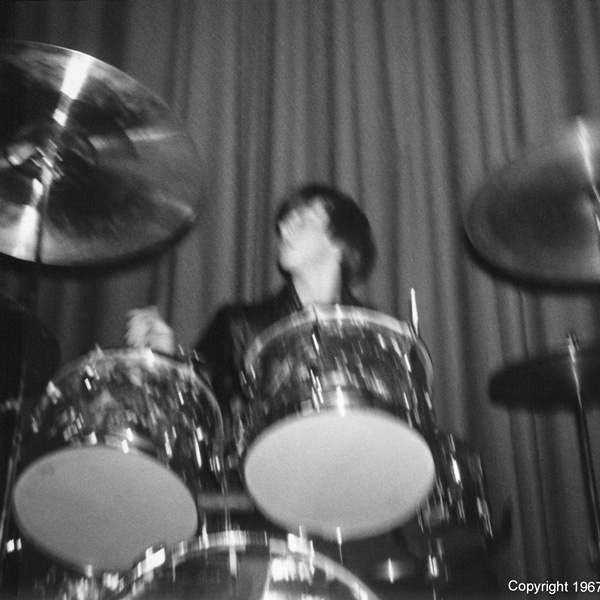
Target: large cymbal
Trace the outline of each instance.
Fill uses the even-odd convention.
[[[539,410],[550,410],[558,408],[575,408],[578,404],[578,388],[584,402],[595,405],[600,403],[600,347],[589,347],[576,350],[573,355],[568,351],[560,352],[527,360],[507,366],[492,377],[489,389],[490,397],[496,402],[512,408],[518,407]]]
[[[77,266],[107,264],[144,255],[164,248],[194,225],[200,195],[199,159],[193,143],[161,99],[118,69],[84,54],[63,48],[28,42],[5,42],[0,45],[0,253],[22,260],[60,266]]]
[[[597,223],[600,207],[597,186],[600,169],[600,121],[578,119],[558,129],[547,143],[527,152],[492,177],[475,195],[466,220],[467,233],[474,246],[486,260],[513,275],[554,284],[587,284],[600,282],[600,235]]]

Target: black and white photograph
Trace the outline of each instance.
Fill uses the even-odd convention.
[[[0,0],[0,599],[9,600],[504,600],[600,598],[600,2],[596,0]]]

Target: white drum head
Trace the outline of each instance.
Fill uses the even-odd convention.
[[[180,479],[156,460],[139,453],[127,453],[105,446],[91,446],[65,449],[48,455],[30,465],[18,479],[14,492],[15,515],[22,532],[44,551],[61,561],[86,573],[114,572],[129,569],[147,548],[161,543],[174,544],[195,534],[197,526],[197,513],[192,494]]]
[[[274,522],[293,531],[302,526],[309,533],[333,540],[347,540],[373,536],[384,532],[409,520],[429,493],[434,481],[435,471],[431,451],[422,436],[405,422],[378,409],[351,409],[343,414],[332,409],[318,414],[286,418],[263,432],[250,447],[245,460],[244,473],[249,492],[260,509]]]

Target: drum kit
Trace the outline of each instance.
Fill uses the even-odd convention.
[[[339,306],[311,308],[287,317],[261,333],[247,349],[242,376],[248,404],[234,432],[227,426],[202,365],[192,356],[170,357],[148,349],[97,349],[60,368],[56,342],[39,321],[22,305],[7,306],[0,314],[10,327],[27,323],[22,349],[13,347],[15,335],[2,335],[3,366],[19,355],[20,365],[2,372],[3,410],[16,412],[0,525],[1,559],[5,559],[9,520],[33,547],[78,576],[65,576],[55,597],[111,600],[141,598],[334,598],[377,599],[372,590],[339,562],[314,549],[320,539],[339,545],[398,529],[414,518],[429,544],[429,577],[439,577],[446,533],[464,529],[487,541],[493,537],[479,453],[461,439],[438,430],[432,404],[433,366],[419,334],[415,303],[411,303],[413,318],[407,323],[364,308]],[[81,53],[42,44],[11,41],[0,46],[0,254],[40,269],[109,266],[150,256],[171,245],[194,225],[201,194],[200,163],[192,142],[160,99],[117,69]],[[582,124],[578,131],[582,157],[571,151],[566,138],[490,182],[476,199],[466,229],[483,254],[518,273],[597,283],[600,273],[598,258],[598,199],[591,175],[597,162],[598,129]],[[598,392],[598,351],[580,351],[573,340],[568,357],[517,366],[499,374],[492,382],[491,397],[540,405],[574,398],[582,406]],[[258,511],[285,534],[242,529],[235,524],[235,511]],[[560,247],[548,261],[535,250]],[[539,377],[551,382],[546,394],[538,390]],[[234,481],[241,481],[241,494],[232,493]]]
[[[259,510],[284,531],[296,531],[298,536],[238,529],[232,516],[241,507],[228,496],[232,479],[225,456],[226,430],[218,404],[198,364],[145,349],[95,350],[57,370],[22,424],[18,475],[12,489],[12,509],[19,533],[42,552],[70,570],[61,580],[44,583],[45,597],[88,599],[218,597],[266,597],[266,591],[288,598],[309,594],[327,598],[376,598],[370,588],[339,563],[314,549],[313,538],[347,542],[389,531],[417,515],[424,534],[433,538],[452,527],[481,527],[482,534],[492,536],[478,454],[452,436],[438,435],[429,396],[433,369],[425,347],[408,324],[362,308],[334,306],[293,314],[259,335],[246,352],[244,379],[249,401],[242,434],[236,438],[241,474],[251,504],[241,510]]]

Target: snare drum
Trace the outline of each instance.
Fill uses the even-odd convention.
[[[174,543],[196,534],[198,518],[195,496],[204,486],[217,487],[218,454],[223,442],[223,424],[220,410],[212,393],[195,372],[191,364],[144,349],[107,350],[97,350],[63,368],[48,386],[47,391],[34,411],[29,429],[24,434],[24,469],[16,483],[13,496],[15,515],[21,532],[38,547],[56,559],[87,574],[128,570],[142,551],[156,543]]]
[[[179,600],[203,598],[210,600],[271,600],[275,599],[296,600],[314,599],[333,600],[377,600],[375,594],[359,580],[336,562],[312,550],[310,542],[290,535],[287,540],[271,538],[265,533],[229,530],[180,543],[170,550],[160,549],[148,551],[145,556],[119,583],[117,592],[110,600]]]
[[[274,522],[291,530],[300,526],[309,533],[333,540],[369,537],[389,530],[413,516],[422,500],[427,496],[434,480],[434,466],[431,452],[422,434],[431,428],[434,420],[429,394],[432,372],[428,353],[407,324],[373,311],[352,307],[333,306],[314,308],[290,316],[263,332],[250,346],[245,357],[246,383],[250,400],[245,434],[247,441],[243,463],[245,483],[257,506]]]

